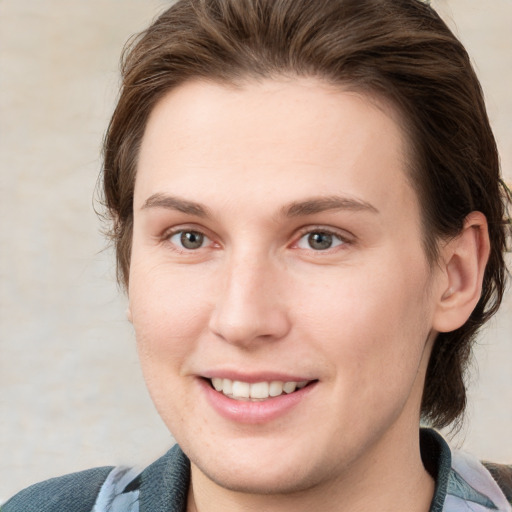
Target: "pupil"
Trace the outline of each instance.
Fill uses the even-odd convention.
[[[310,247],[316,250],[322,250],[330,248],[332,244],[332,235],[325,233],[311,233],[308,238],[308,240]]]
[[[183,246],[188,249],[196,249],[201,247],[204,239],[204,236],[200,233],[190,231],[192,232],[183,232],[181,235],[181,242]]]

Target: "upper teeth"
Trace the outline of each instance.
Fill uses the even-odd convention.
[[[212,378],[211,380],[213,385],[216,390],[231,398],[238,399],[258,399],[260,400],[278,396],[284,392],[288,394],[294,392],[297,388],[300,389],[306,386],[308,381],[297,382],[293,381],[286,382],[278,381],[250,383],[222,378]]]

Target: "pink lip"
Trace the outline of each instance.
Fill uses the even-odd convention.
[[[307,386],[290,394],[285,394],[262,401],[253,402],[251,401],[235,400],[228,397],[212,388],[209,382],[203,378],[199,378],[198,381],[204,394],[208,402],[219,415],[226,419],[237,423],[250,424],[259,424],[269,422],[284,415],[292,409],[299,405],[302,400],[316,387],[317,382],[313,382]],[[247,381],[247,375],[242,379],[231,379],[234,380],[242,380],[246,382],[258,382],[272,380],[290,381],[290,377],[286,377],[286,380],[281,378],[263,379]],[[224,378],[230,378],[224,373]]]

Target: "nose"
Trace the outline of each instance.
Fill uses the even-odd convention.
[[[290,331],[290,321],[284,298],[280,291],[283,281],[282,275],[283,271],[276,268],[269,260],[253,257],[242,257],[235,261],[226,262],[226,269],[221,277],[221,288],[210,318],[209,327],[214,334],[229,343],[242,345],[248,348],[254,345],[260,346],[261,341],[277,340],[282,338]]]

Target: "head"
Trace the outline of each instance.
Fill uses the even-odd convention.
[[[462,233],[471,212],[481,212],[487,220],[490,249],[479,299],[466,321],[454,330],[437,334],[429,360],[421,404],[421,414],[425,420],[438,427],[448,425],[462,416],[466,401],[464,377],[473,341],[478,330],[498,308],[504,291],[506,227],[504,220],[505,196],[499,174],[499,161],[494,138],[489,125],[481,89],[465,49],[431,8],[418,0],[267,0],[180,0],[165,12],[127,48],[122,65],[123,83],[119,100],[105,139],[104,191],[107,207],[114,221],[113,236],[116,245],[119,279],[124,286],[129,286],[134,216],[133,201],[141,148],[151,114],[168,95],[185,84],[201,82],[244,90],[245,85],[292,80],[314,80],[326,86],[365,97],[390,114],[400,127],[405,143],[404,173],[418,201],[421,224],[421,247],[430,270],[435,271],[442,247]]]

